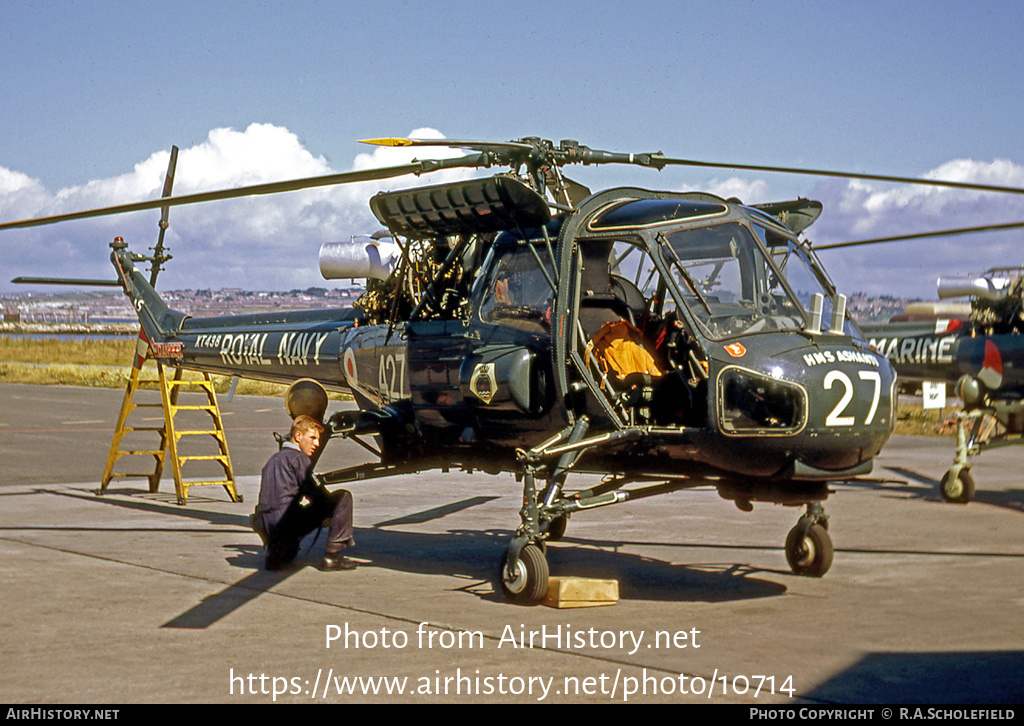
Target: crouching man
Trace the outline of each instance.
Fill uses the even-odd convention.
[[[319,446],[323,426],[310,416],[299,415],[293,421],[288,441],[269,460],[262,471],[259,502],[253,517],[253,526],[263,541],[265,550],[265,566],[267,570],[279,570],[297,557],[301,539],[321,526],[323,521],[329,518],[330,522],[326,551],[320,569],[326,571],[351,570],[356,568],[356,563],[341,554],[341,550],[354,545],[352,520],[353,504],[351,493],[346,490],[329,491],[313,479],[311,457]]]

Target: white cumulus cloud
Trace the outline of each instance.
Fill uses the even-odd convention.
[[[251,289],[286,289],[326,284],[318,273],[317,252],[322,242],[348,239],[351,235],[371,232],[381,227],[366,205],[370,196],[383,189],[453,180],[473,173],[460,168],[421,177],[405,176],[385,180],[171,208],[166,241],[174,257],[161,274],[160,288],[244,287]],[[227,128],[213,129],[204,142],[179,151],[173,193],[178,195],[339,173],[324,158],[309,151],[292,132],[280,126],[254,123],[243,131]],[[158,234],[159,211],[149,211],[5,232],[0,245],[0,266],[9,278],[19,274],[72,277],[112,277],[105,247],[114,236],[122,236],[134,251],[146,253]],[[7,221],[72,212],[155,198],[160,195],[171,152],[156,152],[123,175],[53,191],[20,172],[0,167],[0,219]],[[461,151],[440,147],[375,147],[354,157],[351,170],[406,164],[414,158],[438,158],[462,155]],[[443,139],[439,131],[423,128],[410,133],[412,138]]]
[[[940,187],[852,181],[822,183],[811,195],[825,204],[822,217],[806,234],[818,244],[824,244],[952,229],[1024,221],[1024,195]],[[1020,229],[1002,232],[932,238],[821,252],[821,256],[841,289],[879,294],[908,295],[935,299],[935,281],[939,276],[981,272],[992,267],[1024,264],[1024,233]],[[951,160],[924,174],[922,178],[1024,188],[1024,165],[1000,159],[989,162],[966,159]]]
[[[709,182],[707,191],[725,199],[736,198],[747,204],[755,204],[768,201],[768,185],[766,181],[758,179],[754,180],[748,180],[735,177],[722,181],[716,179]]]
[[[251,289],[285,289],[332,285],[320,278],[316,255],[321,244],[380,229],[367,204],[376,192],[406,186],[436,184],[491,171],[452,169],[430,174],[172,208],[166,240],[174,257],[162,272],[159,287],[164,289],[241,287]],[[1024,221],[1024,196],[918,186],[832,180],[820,183],[808,196],[824,203],[824,214],[805,234],[819,244],[983,224]],[[243,130],[214,128],[202,143],[180,150],[173,193],[184,194],[404,164],[416,159],[458,157],[467,151],[443,146],[369,147],[355,155],[346,169],[336,169],[283,126],[255,123]],[[955,237],[821,252],[821,257],[841,291],[934,297],[935,277],[997,266],[1024,264],[1024,232],[1017,230],[1005,233]],[[113,278],[106,247],[114,236],[122,236],[133,250],[146,254],[158,236],[158,210],[0,233],[0,285],[17,275]],[[7,221],[90,209],[158,197],[170,155],[167,150],[156,152],[124,174],[54,191],[19,171],[0,166],[0,220]],[[957,158],[932,169],[923,177],[1024,187],[1024,165],[1008,160],[981,161]],[[732,177],[708,180],[702,190],[755,203],[773,199],[767,181]],[[410,132],[411,138],[443,140],[440,131],[421,127]]]

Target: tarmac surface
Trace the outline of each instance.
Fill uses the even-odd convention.
[[[563,540],[547,549],[552,575],[618,578],[622,597],[614,606],[569,609],[506,603],[495,582],[499,560],[517,524],[521,489],[512,476],[432,472],[354,484],[357,571],[324,574],[317,569],[325,538],[307,538],[295,567],[277,574],[262,571],[261,546],[246,520],[257,499],[259,469],[276,448],[272,431],[286,432],[289,420],[279,399],[239,397],[221,404],[242,503],[232,503],[221,486],[194,487],[185,506],[177,505],[169,467],[156,494],[140,479],[116,479],[103,496],[96,496],[121,400],[121,390],[0,384],[0,604],[1,702],[61,704],[339,702],[574,702],[804,704],[1019,704],[1024,702],[1024,449],[988,451],[972,461],[977,495],[969,505],[946,504],[938,493],[938,481],[953,459],[951,439],[894,437],[866,480],[837,484],[825,507],[836,552],[833,567],[822,579],[794,576],[787,567],[782,544],[802,510],[762,504],[745,514],[710,489],[691,490],[575,515]],[[318,467],[321,471],[367,460],[365,452],[349,442],[332,442]],[[570,476],[570,488],[593,481]]]

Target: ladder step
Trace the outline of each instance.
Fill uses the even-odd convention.
[[[157,492],[160,477],[167,459],[171,459],[174,466],[175,487],[179,504],[186,504],[188,487],[200,485],[217,485],[225,487],[233,501],[240,502],[242,498],[236,491],[232,467],[214,384],[206,373],[201,380],[183,380],[181,369],[175,369],[173,380],[167,377],[168,370],[157,362],[159,380],[142,380],[140,368],[133,367],[107,462],[107,471],[112,471],[115,462],[122,456],[152,456],[156,457],[155,470],[150,473],[117,473],[105,474],[101,492],[106,489],[106,483],[112,478],[142,478],[150,480],[150,492]],[[214,461],[224,469],[225,478],[211,481],[181,481],[181,465],[190,461]],[[220,454],[208,455],[184,456],[177,450],[183,436],[213,436],[218,443]],[[160,434],[160,444],[166,447],[160,450],[123,450],[119,448],[125,434],[136,432],[156,432]],[[175,414],[182,411],[201,411],[209,414],[213,420],[204,422],[215,428],[174,431]],[[163,414],[163,425],[131,427],[126,425],[126,418],[138,409],[160,409]],[[201,401],[202,393],[206,393],[206,405],[185,404],[177,405],[178,394],[182,389],[199,398],[189,399]],[[138,390],[155,390],[160,392],[162,399],[154,404],[147,395],[148,401],[136,403],[133,398]]]

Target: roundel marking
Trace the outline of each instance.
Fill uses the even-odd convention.
[[[343,354],[343,367],[344,373],[350,385],[358,385],[358,376],[356,362],[354,353],[352,349],[348,347]]]

